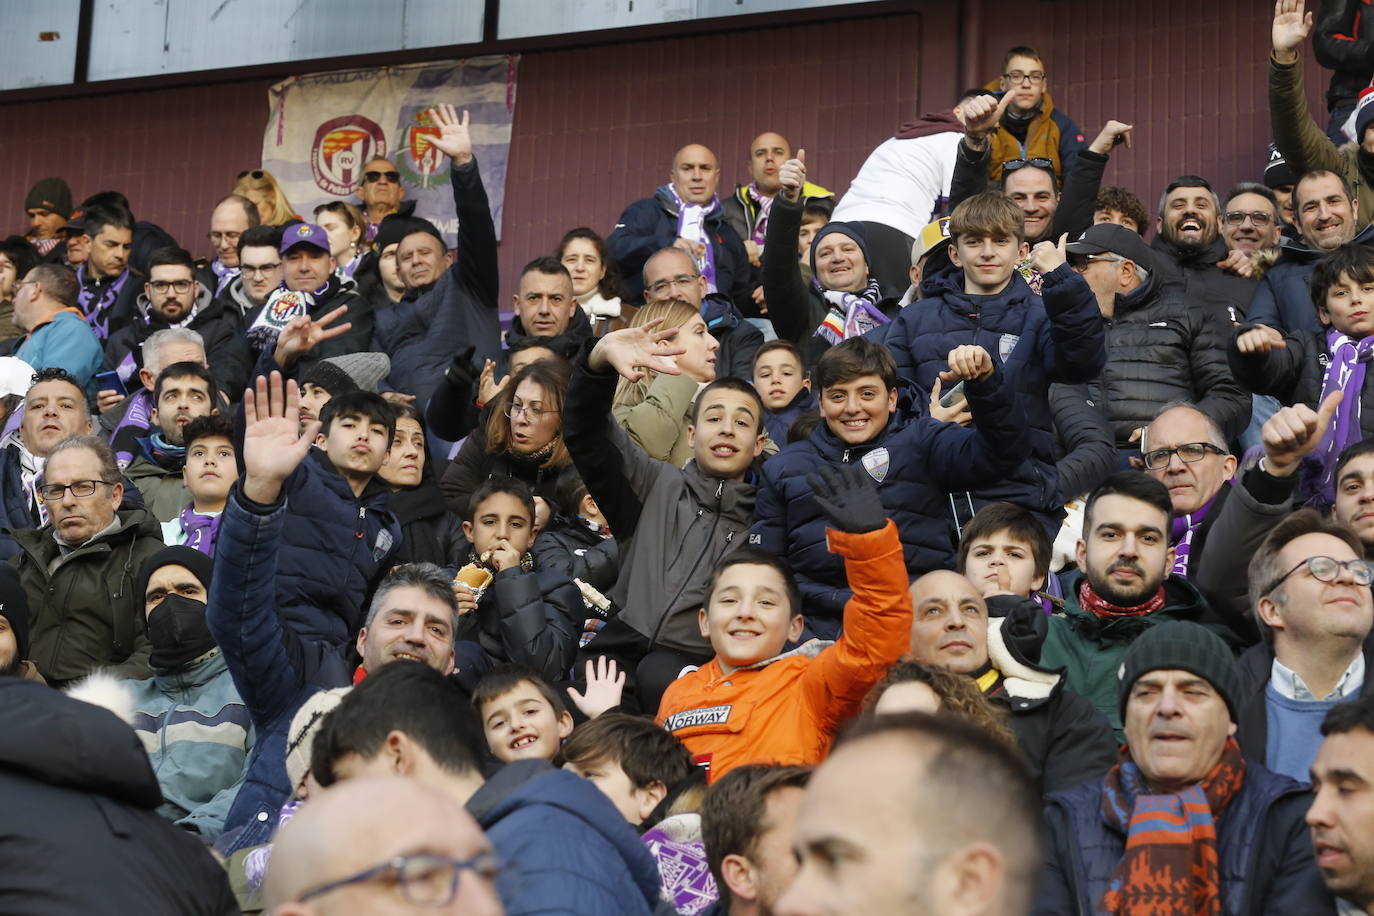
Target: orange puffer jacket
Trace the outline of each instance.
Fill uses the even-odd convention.
[[[912,612],[902,548],[895,524],[889,520],[885,528],[860,534],[828,530],[829,550],[842,556],[853,595],[844,608],[844,634],[831,645],[815,641],[725,676],[717,659],[670,684],[660,704],[658,721],[675,734],[705,767],[712,782],[734,767],[753,763],[813,765],[825,758],[838,725],[859,711],[866,693],[908,649]]]

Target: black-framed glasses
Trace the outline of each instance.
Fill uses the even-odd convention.
[[[507,417],[513,420],[517,419],[522,413],[532,422],[536,423],[546,414],[554,412],[550,410],[535,407],[525,404],[512,403],[506,410]]]
[[[1240,226],[1248,219],[1256,228],[1265,228],[1276,222],[1273,214],[1262,211],[1227,211],[1224,215],[1224,219],[1227,225]]]
[[[487,879],[494,879],[503,865],[495,855],[486,854],[462,861],[437,854],[419,853],[405,856],[398,856],[356,874],[309,889],[296,898],[296,902],[304,902],[345,886],[381,880],[398,885],[404,898],[413,905],[423,907],[438,907],[451,903],[457,895],[458,885],[462,872],[470,870]]]
[[[1033,71],[1029,72],[1017,71],[1011,71],[1002,75],[1014,85],[1030,84],[1037,85],[1043,82],[1045,78],[1045,73],[1041,71]]]
[[[1053,162],[1050,159],[1041,157],[1034,157],[1027,159],[1019,159],[1007,160],[1002,164],[1005,172],[1010,172],[1015,171],[1027,166],[1027,165],[1052,172],[1054,168]]]
[[[1201,460],[1209,454],[1224,455],[1228,453],[1212,443],[1200,442],[1184,444],[1174,448],[1166,448],[1154,449],[1142,453],[1142,459],[1147,469],[1156,470],[1167,467],[1175,453],[1184,463],[1193,463]]]
[[[1346,561],[1339,561],[1327,556],[1321,555],[1305,559],[1281,576],[1277,577],[1262,591],[1261,595],[1268,595],[1297,571],[1305,567],[1314,579],[1323,582],[1335,582],[1339,577],[1342,569],[1348,569],[1354,583],[1360,586],[1370,586],[1374,581],[1374,563],[1363,559],[1354,559]]]
[[[256,180],[260,180],[264,178],[264,171],[260,169],[254,169],[252,170],[243,170],[238,174],[237,179],[242,179],[249,176]]]
[[[399,183],[400,179],[400,175],[398,171],[390,170],[392,171],[368,171],[364,173],[364,181],[367,183],[375,183],[379,181],[384,177],[387,181],[394,184]]]
[[[170,289],[180,294],[188,293],[192,289],[194,280],[177,280],[171,281],[157,280],[155,281],[149,281],[149,287],[160,294],[166,294]]]
[[[660,280],[647,287],[647,291],[655,296],[662,296],[675,287],[680,288],[689,288],[698,278],[701,274],[683,274],[667,279]]]
[[[84,480],[73,482],[69,484],[44,484],[37,489],[44,502],[54,502],[62,499],[66,491],[70,490],[73,496],[77,498],[88,498],[95,494],[99,486],[114,486],[112,482],[101,480]]]
[[[281,261],[259,265],[255,265],[241,264],[241,273],[245,275],[254,275],[266,277],[282,267]]]

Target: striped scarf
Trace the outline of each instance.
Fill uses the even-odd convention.
[[[1150,916],[1167,913],[1182,916],[1220,916],[1222,911],[1216,821],[1241,788],[1246,765],[1235,738],[1228,738],[1219,763],[1200,781],[1177,794],[1153,795],[1126,747],[1122,759],[1105,777],[1102,810],[1107,824],[1126,835],[1126,849],[1095,912],[1117,916]]]
[[[883,297],[876,278],[870,278],[866,288],[858,293],[822,289],[817,281],[812,280],[830,309],[815,333],[832,344],[861,335],[874,328],[889,323],[890,319],[877,306]]]

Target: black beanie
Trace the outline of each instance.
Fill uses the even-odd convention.
[[[1224,641],[1210,629],[1188,621],[1167,621],[1151,627],[1136,639],[1125,654],[1119,673],[1119,709],[1121,717],[1125,721],[1127,702],[1132,685],[1139,677],[1153,670],[1172,669],[1188,671],[1208,681],[1219,693],[1227,705],[1232,721],[1237,721],[1240,690],[1239,675],[1232,653]]]
[[[17,648],[16,661],[23,661],[28,659],[30,647],[30,625],[28,600],[16,570],[8,564],[0,564],[0,615],[5,618],[15,639]]]
[[[407,236],[419,232],[430,234],[446,247],[442,234],[430,221],[417,217],[392,214],[383,219],[379,226],[377,235],[374,240],[375,249],[380,255],[389,245],[398,243]]]
[[[66,181],[58,177],[51,177],[40,180],[32,187],[26,196],[25,209],[44,209],[68,219],[72,214],[72,194]]]
[[[846,236],[853,240],[859,247],[864,257],[869,278],[873,277],[874,265],[867,246],[864,229],[860,223],[837,221],[831,221],[822,226],[815,235],[810,249],[809,262],[814,276],[816,272],[816,255],[821,239],[833,233],[838,233]]]
[[[170,565],[180,565],[189,570],[209,592],[213,568],[213,558],[194,548],[186,546],[169,546],[149,557],[140,568],[135,585],[135,595],[137,606],[140,610],[144,607],[147,585],[154,572],[163,567]],[[140,618],[146,622],[146,616],[140,613]]]

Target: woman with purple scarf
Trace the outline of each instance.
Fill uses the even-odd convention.
[[[186,545],[212,557],[221,517],[229,491],[238,476],[231,422],[227,417],[217,414],[195,418],[185,426],[184,439],[186,453],[182,479],[192,498],[176,519],[163,523],[163,540],[170,545]]]

